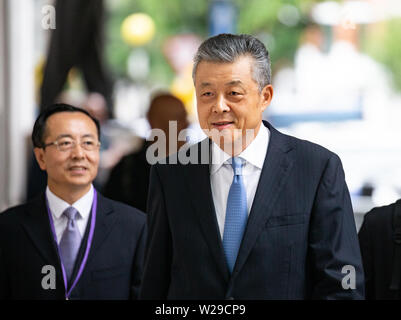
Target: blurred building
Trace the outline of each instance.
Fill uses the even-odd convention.
[[[27,162],[29,151],[29,139],[35,115],[34,71],[36,58],[37,34],[43,34],[40,22],[36,23],[40,16],[34,13],[41,12],[42,6],[38,1],[6,0],[0,2],[0,136],[0,210],[4,209],[9,206],[17,204],[24,200],[24,195],[27,172]]]

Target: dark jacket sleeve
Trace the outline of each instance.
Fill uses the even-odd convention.
[[[172,248],[172,241],[165,204],[165,197],[160,177],[156,166],[153,166],[150,174],[150,180],[147,212],[148,222],[148,236],[145,254],[145,261],[143,278],[140,299],[152,300],[163,299],[167,298],[170,281],[170,275]]]
[[[6,299],[7,294],[6,290],[7,286],[6,280],[5,263],[3,255],[1,245],[0,248],[0,300],[2,300]]]
[[[2,247],[3,245],[3,240],[2,236],[4,236],[4,231],[1,224],[0,225],[0,300],[3,300],[9,298],[9,293],[10,295],[9,289],[9,285],[7,275],[6,266],[6,262],[3,249]],[[1,212],[0,215],[2,214]]]
[[[309,252],[312,264],[312,298],[317,299],[364,299],[364,275],[357,234],[351,202],[342,167],[341,161],[337,155],[333,154],[328,160],[320,181],[313,208],[309,233]]]
[[[372,249],[371,244],[370,223],[369,214],[366,214],[358,235],[362,258],[365,275],[366,299],[374,299],[374,291],[375,293],[374,285],[373,270]]]
[[[135,255],[133,265],[131,288],[131,294],[130,299],[138,299],[139,297],[140,288],[143,272],[144,253],[145,249],[146,242],[147,236],[147,229],[146,224],[144,224],[136,246]]]

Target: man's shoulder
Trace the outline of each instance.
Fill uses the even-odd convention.
[[[10,207],[2,212],[0,214],[0,225],[11,225],[17,223],[19,223],[26,213],[33,208],[38,206],[38,204],[42,201],[44,201],[42,195],[40,196],[35,198],[22,204]]]
[[[401,206],[401,199],[400,199],[395,202],[387,205],[375,207],[365,214],[364,218],[364,222],[368,224],[373,226],[377,226],[377,225],[391,220],[392,221],[393,212],[394,212],[396,206]]]
[[[132,222],[136,224],[139,223],[145,223],[146,219],[146,214],[140,210],[121,202],[110,199],[101,195],[100,200],[101,201],[100,205],[108,206],[112,207],[114,211],[118,213],[120,217],[121,217],[128,222]]]
[[[119,164],[128,165],[126,164],[131,164],[144,161],[144,158],[146,161],[146,148],[148,145],[145,141],[143,146],[138,150],[136,150],[125,155],[120,159]]]
[[[315,156],[318,155],[324,157],[330,157],[336,154],[323,146],[313,142],[295,137],[281,132],[276,129],[274,129],[276,133],[280,136],[281,136],[281,139],[286,140],[288,144],[296,149],[299,153],[303,153],[307,154],[311,156]]]
[[[21,213],[25,211],[26,205],[27,204],[23,204],[11,207],[0,213],[0,226],[9,225],[14,223],[18,221],[21,217]]]
[[[284,152],[292,151],[295,158],[309,164],[326,163],[330,160],[340,163],[342,163],[338,155],[323,146],[313,142],[295,137],[281,132],[271,126],[269,128],[271,132],[271,142],[279,147]]]

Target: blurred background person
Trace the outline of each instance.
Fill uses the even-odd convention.
[[[86,100],[83,104],[83,108],[88,111],[91,115],[99,121],[101,128],[100,143],[101,141],[100,152],[100,158],[98,174],[94,182],[94,186],[100,190],[101,190],[104,184],[110,169],[118,160],[118,154],[113,153],[111,137],[110,136],[109,119],[110,119],[106,100],[103,95],[97,92],[93,92],[88,95]]]
[[[142,148],[123,157],[120,161],[112,170],[103,191],[106,196],[114,200],[123,202],[146,212],[146,203],[147,199],[149,182],[150,166],[146,158],[146,154],[147,148],[153,143],[144,139],[142,142]],[[158,157],[165,157],[172,153],[176,153],[185,142],[177,140],[177,150],[170,150],[169,139],[170,141],[169,122],[172,121],[177,124],[177,134],[188,127],[189,123],[187,119],[187,111],[182,101],[171,94],[163,93],[155,96],[152,100],[147,114],[147,118],[151,129],[160,129],[166,134],[166,155],[159,154]]]
[[[109,118],[107,107],[107,102],[102,94],[95,92],[91,92],[88,96],[83,106],[83,108],[87,110],[90,114],[98,120],[103,130],[107,126],[107,122]],[[100,136],[101,146],[101,150],[107,150],[110,146],[110,142],[108,137],[106,133],[102,131]]]
[[[104,34],[103,30],[104,26],[104,0],[89,0],[85,1],[75,0],[58,0],[55,2],[56,22],[56,26],[52,33],[47,59],[44,67],[43,80],[40,93],[40,109],[42,110],[51,104],[56,102],[57,96],[61,93],[66,82],[69,71],[74,67],[78,68],[82,73],[85,84],[88,92],[100,92],[105,98],[108,113],[112,116],[112,82],[104,64],[103,55]]]
[[[299,103],[302,108],[316,109],[316,108],[321,102],[321,91],[325,89],[325,83],[324,79],[327,75],[325,56],[323,49],[324,41],[324,36],[322,28],[317,24],[313,22],[308,23],[300,37],[300,46],[297,50],[294,58],[295,74],[296,90],[300,93],[297,100],[297,104]],[[285,84],[283,83],[281,88],[285,89]]]
[[[400,292],[401,286],[401,198],[394,203],[384,206],[374,208],[365,215],[359,234],[358,233],[365,276],[365,281],[366,299],[371,300],[400,300],[401,296]]]

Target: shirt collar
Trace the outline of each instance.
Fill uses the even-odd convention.
[[[71,206],[75,208],[79,212],[79,216],[83,218],[87,218],[89,216],[93,201],[94,195],[94,189],[92,184],[90,190],[86,194],[71,205],[51,192],[51,191],[47,185],[46,191],[46,195],[48,200],[50,210],[54,218],[59,219],[63,213],[65,209]]]
[[[246,149],[241,152],[238,156],[258,168],[262,169],[264,163],[270,136],[270,132],[268,128],[267,128],[262,122],[258,133],[252,142],[248,145]],[[212,163],[210,171],[211,175],[212,174],[216,173],[224,163],[232,157],[225,152],[214,142],[212,144]]]
[[[266,155],[267,149],[269,143],[270,133],[269,129],[262,123],[258,133],[254,140],[249,144],[247,148],[238,155],[249,163],[261,170],[262,170]]]

